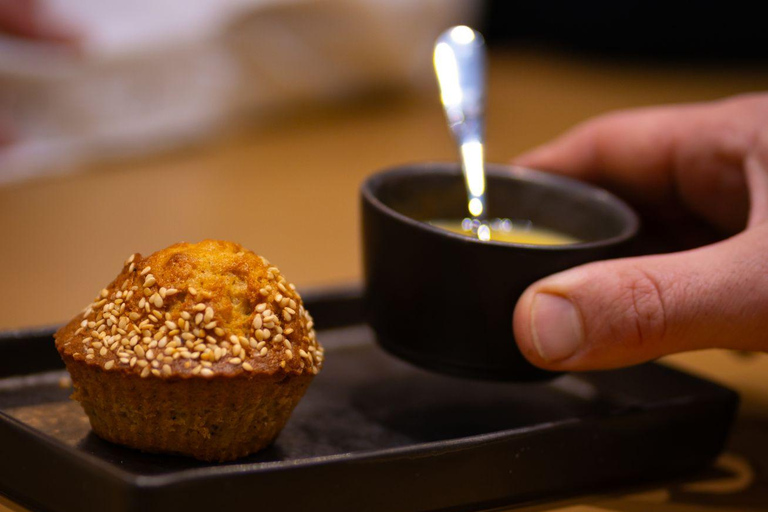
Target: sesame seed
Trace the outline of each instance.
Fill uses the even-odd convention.
[[[202,303],[197,303],[193,308],[193,310],[198,311],[203,311],[206,309],[206,305]]]
[[[142,370],[141,374],[140,375],[141,378],[146,378],[149,376],[150,372],[150,368],[149,366],[145,366]]]
[[[179,290],[178,290],[174,288],[170,288],[166,290],[166,295],[167,297],[172,296],[178,293]]]
[[[292,350],[288,349],[285,351],[285,355],[289,360],[293,358],[293,354]]]
[[[265,356],[266,355],[268,351],[267,347],[263,347],[260,351],[259,355],[261,356]]]
[[[204,376],[209,377],[207,376],[211,376],[215,373],[213,371],[207,368],[203,368],[200,373]]]
[[[198,291],[194,288],[192,287],[188,287],[188,292],[192,295],[197,295]]]
[[[258,305],[257,305],[255,309],[257,313],[262,313],[265,311],[266,307],[266,303],[262,303]]]
[[[165,322],[166,328],[167,326],[169,330],[173,330],[177,329],[177,327],[175,323],[171,321],[167,321]]]
[[[151,268],[152,267],[148,266],[141,271],[140,275],[143,276],[147,275],[151,270]]]
[[[158,294],[155,294],[153,303],[155,307],[159,308],[163,307],[164,302],[163,301],[162,297]]]
[[[207,307],[205,311],[204,321],[207,323],[211,321],[213,319],[214,313],[213,309],[211,307]]]
[[[304,349],[299,349],[299,353],[300,357],[305,358],[309,357],[308,356],[308,353],[303,350]]]
[[[218,336],[224,336],[225,334],[225,330],[219,327],[217,327],[214,329],[214,333]]]
[[[279,343],[283,341],[284,340],[284,336],[280,334],[278,334],[274,336],[273,341],[277,343]]]
[[[238,365],[242,363],[242,361],[240,358],[234,357],[236,358],[231,358],[229,359],[229,363],[234,365]]]
[[[216,338],[213,337],[209,335],[207,335],[205,339],[207,341],[212,344],[216,344],[217,342]]]
[[[210,330],[214,329],[216,327],[217,323],[216,321],[214,321],[207,323],[204,327],[205,329]]]
[[[253,371],[253,366],[247,362],[243,362],[242,365],[243,369],[250,372],[251,371]]]
[[[161,374],[160,370],[156,369],[152,369],[151,372],[154,376],[159,377],[161,376]]]
[[[144,284],[142,285],[146,288],[150,287],[156,284],[157,282],[155,278],[152,274],[149,274],[146,278]]]
[[[262,320],[262,316],[257,314],[254,318],[252,324],[255,330],[256,329],[260,329],[262,326],[263,321]]]
[[[171,367],[167,364],[165,364],[164,366],[163,364],[162,370],[163,374],[167,375],[171,375],[172,371]]]
[[[104,369],[107,370],[111,369],[114,365],[115,363],[112,359],[104,364]]]

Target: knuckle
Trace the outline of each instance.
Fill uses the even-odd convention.
[[[628,270],[622,278],[624,290],[623,296],[624,302],[622,307],[628,320],[623,337],[626,342],[633,345],[647,345],[655,343],[663,339],[667,330],[667,316],[664,293],[659,280],[651,272],[635,267]]]

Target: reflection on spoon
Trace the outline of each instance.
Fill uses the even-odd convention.
[[[473,218],[482,219],[486,212],[484,159],[485,70],[486,66],[485,45],[482,34],[466,26],[457,26],[449,29],[438,37],[434,50],[434,65],[446,118],[459,149],[468,197],[468,211]],[[482,240],[490,240],[490,228],[481,223],[476,235]]]

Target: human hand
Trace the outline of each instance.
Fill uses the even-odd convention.
[[[596,183],[610,189],[637,205],[641,210],[675,218],[683,209],[727,232],[743,231],[722,241],[688,251],[591,263],[550,276],[528,287],[516,306],[513,323],[516,340],[523,354],[535,365],[554,370],[589,370],[627,366],[677,352],[716,347],[760,351],[768,350],[768,123],[768,93],[738,97],[714,103],[650,108],[608,114],[582,124],[558,139],[518,158],[514,163],[528,167],[549,170]]]
[[[0,0],[0,33],[4,32],[12,35],[31,39],[70,44],[77,43],[77,34],[73,29],[45,16],[39,0]]]

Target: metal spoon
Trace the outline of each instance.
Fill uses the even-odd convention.
[[[485,100],[486,95],[485,78],[486,59],[484,39],[480,33],[466,26],[455,26],[442,33],[436,41],[433,58],[443,106],[448,123],[459,149],[468,197],[468,209],[472,219],[480,221],[475,223],[477,236],[482,240],[489,240],[491,236],[491,229],[488,223],[483,221],[486,215],[484,156]]]

